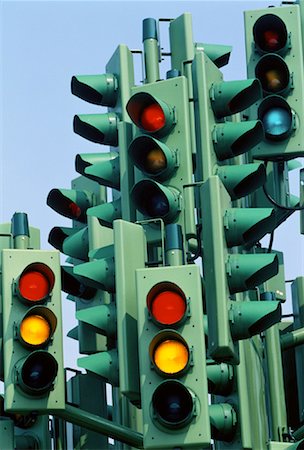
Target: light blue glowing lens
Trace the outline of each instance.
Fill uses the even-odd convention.
[[[289,131],[291,127],[291,115],[286,109],[278,107],[273,108],[268,110],[264,115],[262,119],[266,134],[279,137],[279,136],[283,135]]]

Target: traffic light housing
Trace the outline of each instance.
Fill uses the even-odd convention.
[[[248,77],[255,77],[260,80],[263,91],[263,98],[252,106],[248,111],[249,119],[258,119],[262,121],[265,131],[265,137],[263,141],[252,149],[252,157],[256,159],[271,160],[290,159],[304,155],[302,118],[304,113],[303,104],[304,69],[302,64],[299,64],[303,57],[302,29],[299,5],[289,5],[282,7],[277,7],[245,12],[245,22],[247,69]]]
[[[235,364],[239,362],[238,349],[234,342],[260,332],[280,319],[280,310],[278,302],[235,302],[234,294],[253,289],[276,274],[278,269],[278,260],[275,254],[238,254],[229,249],[239,245],[248,250],[266,234],[275,228],[275,217],[273,209],[243,208],[233,207],[232,201],[244,197],[264,184],[266,177],[265,166],[260,163],[230,165],[227,160],[249,151],[263,136],[263,128],[260,121],[238,122],[228,122],[225,117],[241,111],[260,98],[261,92],[260,82],[256,79],[239,82],[232,81],[224,82],[220,71],[204,53],[196,53],[192,66],[195,118],[197,141],[197,163],[196,180],[202,180],[200,203],[200,214],[202,226],[202,250],[209,339],[209,354],[215,360]]]
[[[185,448],[210,447],[210,428],[207,395],[207,381],[203,325],[201,279],[198,266],[192,266],[178,266],[140,269],[136,270],[136,278],[138,309],[138,341],[141,388],[141,403],[143,414],[144,448],[173,448],[181,445]]]
[[[193,174],[189,112],[189,98],[186,77],[175,77],[170,79],[149,83],[143,86],[133,88],[131,96],[126,106],[127,111],[134,125],[134,138],[129,146],[128,153],[131,163],[136,167],[135,176],[135,183],[130,193],[131,199],[135,207],[139,211],[138,218],[152,220],[162,219],[165,224],[177,223],[183,227],[187,236],[195,237],[194,200],[191,191],[184,189],[184,185],[191,183]]]
[[[2,253],[2,295],[6,300],[3,304],[4,365],[5,403],[5,411],[39,411],[46,412],[50,410],[63,409],[65,405],[64,385],[62,319],[61,308],[61,288],[59,252],[55,251],[4,249]]]

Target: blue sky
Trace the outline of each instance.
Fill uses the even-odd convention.
[[[57,214],[45,205],[48,192],[55,187],[70,188],[70,180],[78,176],[74,169],[74,157],[78,153],[108,150],[75,135],[72,128],[73,116],[78,113],[94,113],[103,112],[102,108],[86,103],[70,94],[70,79],[75,74],[104,73],[105,66],[118,44],[124,43],[131,49],[142,49],[142,19],[149,17],[175,18],[184,12],[192,12],[194,41],[198,42],[228,44],[234,46],[229,65],[223,69],[225,80],[246,78],[243,14],[244,10],[257,9],[267,6],[270,2],[220,1],[160,1],[156,2],[140,1],[136,2],[124,1],[76,1],[54,2],[2,1],[1,8],[1,51],[2,61],[1,84],[2,109],[1,114],[1,199],[0,222],[8,222],[15,211],[28,212],[30,224],[41,229],[41,248],[50,248],[47,239],[50,229],[56,225],[69,226],[70,222]],[[303,238],[299,233],[299,212],[295,214],[275,232],[274,248],[284,251],[286,278],[294,278],[304,273],[303,255],[304,251]],[[73,326],[74,305],[63,298],[65,333]],[[75,355],[77,342],[69,344],[69,352],[65,351],[66,365],[75,366]],[[168,25],[164,22],[160,26],[161,45],[168,51]],[[142,79],[140,58],[136,56],[136,83]],[[292,175],[292,192],[298,194],[298,173]],[[161,76],[166,76],[161,68]],[[280,5],[275,1],[271,5]]]

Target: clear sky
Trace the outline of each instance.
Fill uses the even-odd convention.
[[[70,80],[73,75],[103,73],[105,66],[118,44],[123,43],[131,49],[142,49],[142,20],[147,17],[160,18],[174,18],[185,12],[192,12],[194,41],[198,42],[228,44],[234,46],[229,65],[223,69],[225,80],[246,78],[243,14],[243,10],[258,9],[270,5],[278,6],[280,2],[248,1],[140,1],[136,2],[126,1],[58,1],[2,1],[1,6],[1,67],[1,97],[2,101],[1,132],[2,143],[0,172],[2,176],[0,222],[8,222],[15,211],[27,212],[31,225],[41,229],[41,249],[50,248],[47,239],[50,229],[55,226],[70,226],[70,221],[57,214],[46,205],[47,193],[53,188],[70,188],[70,180],[78,176],[74,168],[75,154],[107,150],[107,148],[87,141],[74,133],[72,128],[73,116],[78,113],[93,113],[104,112],[102,108],[84,102],[70,94]],[[299,233],[299,212],[295,214],[275,232],[274,248],[285,252],[286,279],[293,278],[304,274],[304,238]],[[64,327],[66,332],[73,327],[74,305],[63,297]],[[66,366],[76,367],[75,354],[78,345],[69,339],[65,353]],[[161,46],[168,52],[168,25],[161,22],[160,29]],[[292,175],[292,193],[299,194],[298,173]],[[137,69],[135,82],[140,83],[142,76],[139,56],[135,56]]]

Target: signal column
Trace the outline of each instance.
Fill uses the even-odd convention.
[[[268,160],[278,160],[295,158],[304,154],[302,117],[304,113],[303,99],[304,89],[304,73],[303,64],[298,63],[303,60],[302,30],[299,4],[290,6],[278,7],[245,12],[246,49],[247,59],[247,71],[249,78],[254,76],[260,80],[263,91],[263,99],[253,104],[249,110],[249,119],[257,118],[262,121],[265,129],[265,139],[252,149],[252,156],[257,159]]]

